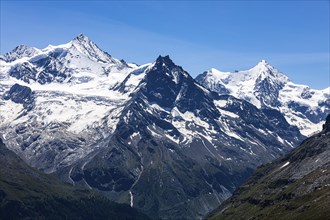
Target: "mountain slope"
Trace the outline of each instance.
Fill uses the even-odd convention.
[[[229,197],[232,191],[260,164],[287,152],[300,141],[302,137],[297,128],[289,126],[282,115],[273,111],[261,111],[249,103],[230,96],[219,96],[201,87],[179,66],[175,65],[168,56],[164,57],[160,56],[148,69],[121,113],[116,129],[107,142],[107,146],[74,164],[69,173],[69,177],[74,181],[98,189],[116,201],[128,201],[132,206],[140,209],[154,218],[184,219],[201,218],[209,211]]]
[[[40,168],[47,172],[54,172],[58,166],[64,166],[86,155],[92,151],[91,146],[111,134],[115,128],[119,113],[128,99],[128,93],[123,94],[111,89],[127,77],[132,70],[139,71],[139,67],[134,68],[102,51],[91,41],[86,36],[80,35],[67,44],[56,46],[50,46],[26,57],[13,56],[17,53],[8,53],[5,57],[11,57],[8,62],[0,59],[0,94],[4,98],[0,100],[0,116],[2,133],[7,141],[7,146],[28,161],[30,165]],[[24,69],[24,65],[33,66],[28,71]],[[44,62],[34,62],[37,60],[44,60]],[[16,69],[18,74],[12,74]],[[46,78],[42,77],[46,74]]]
[[[289,124],[277,110],[257,108],[249,102],[226,95],[221,96],[202,87],[181,67],[177,65],[167,56],[160,56],[152,63],[139,66],[127,65],[113,61],[107,53],[101,51],[86,37],[79,36],[67,44],[49,47],[34,55],[18,58],[12,62],[1,60],[0,83],[0,130],[8,147],[23,158],[29,164],[45,172],[57,174],[61,179],[74,185],[78,185],[98,190],[111,200],[128,204],[142,210],[153,218],[161,218],[174,219],[178,218],[191,219],[201,218],[224,201],[253,171],[256,167],[283,155],[299,144],[303,137],[297,128]],[[61,72],[64,68],[57,68],[56,77],[44,82],[39,80],[40,71],[51,70],[54,66],[67,68],[70,72]],[[19,71],[20,78],[11,74],[11,70],[25,62],[35,67],[29,72]],[[43,66],[32,62],[41,55],[48,57]],[[53,59],[51,55],[58,51],[66,51],[66,55]],[[91,65],[90,69],[83,65]],[[59,74],[66,77],[58,78]]]
[[[0,138],[0,219],[146,219],[147,217],[127,205],[121,205],[109,202],[104,198],[90,191],[79,188],[74,188],[57,180],[54,176],[47,175],[30,167],[26,164],[12,152],[8,150]]]
[[[329,219],[330,215],[328,211],[330,204],[330,114],[327,118],[322,132],[307,139],[290,154],[267,165],[260,167],[254,175],[242,186],[237,190],[231,198],[222,205],[209,219],[309,219]]]
[[[288,122],[292,125],[296,125],[306,137],[322,129],[322,122],[330,111],[330,87],[323,90],[314,90],[307,86],[295,84],[288,79],[288,77],[263,60],[254,67],[245,71],[240,71],[232,73],[228,72],[222,72],[215,69],[211,69],[196,77],[196,79],[199,83],[207,88],[220,94],[230,94],[238,98],[246,100],[250,102],[259,108],[271,108],[279,110],[285,117]]]

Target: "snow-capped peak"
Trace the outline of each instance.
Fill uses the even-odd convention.
[[[72,45],[70,46],[75,46],[78,50],[79,48],[81,53],[86,52],[85,50],[89,51],[88,50],[98,51],[102,51],[103,52],[97,45],[86,36],[83,34],[79,34],[78,36],[73,39],[73,40],[68,43]]]
[[[259,108],[274,108],[280,110],[290,124],[298,126],[303,135],[307,136],[314,132],[319,131],[321,127],[321,122],[329,111],[329,95],[329,91],[314,90],[309,88],[308,86],[295,84],[290,81],[288,77],[264,60],[261,60],[259,63],[250,69],[242,71],[236,71],[232,73],[228,72],[222,72],[215,69],[211,69],[196,77],[196,79],[199,83],[207,88],[220,94],[230,94],[238,98],[246,100],[250,102]]]
[[[7,62],[11,62],[19,59],[23,57],[31,57],[37,54],[40,50],[36,48],[32,47],[29,47],[25,45],[20,45],[16,47],[12,50],[13,51],[7,53],[4,55],[0,56],[0,59],[5,61]]]
[[[272,78],[273,81],[280,81],[281,83],[285,83],[289,81],[288,77],[283,74],[265,60],[262,60],[253,67],[247,70],[238,71],[232,72],[227,72],[221,71],[215,68],[212,68],[197,77],[196,76],[197,81],[201,80],[201,76],[208,78],[208,81],[210,81],[222,84],[233,84],[237,85],[243,82],[250,81],[251,86],[254,86],[257,82],[266,78]]]
[[[80,34],[76,37],[72,40],[75,41],[83,43],[83,44],[90,41],[88,37],[81,33],[82,34]]]
[[[255,70],[260,71],[264,71],[270,69],[274,69],[274,67],[269,64],[266,60],[261,60],[261,61],[256,64],[258,65],[255,65],[252,69],[251,67],[250,71]]]
[[[269,77],[276,81],[280,81],[283,83],[289,81],[288,77],[281,73],[281,72],[271,65],[265,60],[261,60],[257,65],[250,69],[246,71],[240,71],[240,73],[245,73],[254,75],[255,78],[259,78],[259,77],[263,79]]]
[[[264,66],[269,65],[267,61],[263,59],[262,60],[261,59],[257,65],[263,65]]]
[[[107,77],[111,83],[107,86],[118,83],[127,76],[127,74],[135,68],[128,65],[122,60],[117,59],[102,50],[92,41],[87,36],[80,34],[69,42],[64,44],[54,46],[50,45],[41,50],[34,48],[30,48],[26,46],[19,46],[9,53],[1,57],[1,71],[2,73],[28,83],[36,82],[40,84],[47,84],[55,82],[60,83],[78,84],[90,82],[93,82],[101,77]]]
[[[74,38],[71,42],[73,48],[77,49],[79,52],[85,55],[90,59],[99,62],[113,64],[124,64],[123,62],[112,57],[107,53],[102,50],[92,41],[86,36],[82,34],[79,34],[78,36]]]

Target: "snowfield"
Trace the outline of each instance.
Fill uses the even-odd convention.
[[[330,113],[330,87],[323,90],[316,90],[304,85],[295,84],[288,79],[289,78],[269,64],[264,59],[254,67],[248,70],[233,72],[222,72],[213,68],[196,77],[196,79],[199,83],[207,88],[220,94],[229,94],[241,99],[248,101],[259,108],[273,108],[279,110],[290,124],[298,127],[304,136],[309,136],[321,130],[323,121],[327,114]]]

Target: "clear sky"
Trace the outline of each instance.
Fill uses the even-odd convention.
[[[158,55],[170,55],[174,62],[180,65],[193,76],[211,68],[216,68],[222,71],[244,70],[253,67],[259,60],[264,59],[284,73],[294,82],[307,85],[317,89],[323,89],[330,86],[329,41],[329,1],[179,1],[46,1],[1,1],[1,26],[0,53],[4,54],[20,44],[42,48],[50,44],[54,45],[66,43],[79,34],[84,33],[102,49],[117,58],[140,64],[151,62],[156,59]]]

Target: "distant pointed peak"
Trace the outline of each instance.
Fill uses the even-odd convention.
[[[249,70],[255,70],[260,71],[272,69],[276,69],[273,66],[269,64],[266,60],[263,59],[261,60],[252,68]]]
[[[167,61],[173,62],[169,56],[170,55],[162,56],[160,54],[156,60],[156,62],[169,62]]]
[[[1,59],[7,62],[11,62],[15,60],[19,59],[23,57],[31,57],[38,53],[39,50],[37,48],[26,46],[28,45],[23,45],[16,46],[12,51],[8,52],[5,54],[0,56],[0,60]]]
[[[73,41],[84,42],[90,41],[88,37],[82,33],[81,32],[78,36],[73,39]]]
[[[261,60],[258,64],[249,70],[247,71],[259,80],[263,80],[266,78],[272,78],[272,80],[274,80],[278,82],[285,83],[290,80],[288,78],[288,77],[282,73],[277,69],[273,66],[269,64],[266,60]]]
[[[177,84],[178,81],[177,80],[179,76],[180,75],[181,75],[185,78],[191,77],[188,72],[187,72],[180,66],[174,63],[169,56],[170,55],[163,56],[159,55],[155,62],[153,62],[151,70],[153,70],[151,72],[157,71],[156,72],[162,74],[160,75],[165,75],[174,77],[176,79],[174,80]]]
[[[87,50],[90,50],[87,48],[92,48],[96,49],[101,50],[98,46],[85,35],[81,33],[71,41],[71,45],[72,43],[76,48],[80,48],[78,49],[83,51],[80,52]]]
[[[27,45],[22,44],[17,46],[12,50],[13,51],[7,53],[7,54],[12,53],[22,54],[23,53],[26,51],[37,51],[37,49],[36,48],[27,46]]]
[[[170,55],[162,56],[160,54],[156,60],[156,65],[160,65],[158,64],[169,66],[167,67],[175,66],[174,62],[173,62],[169,56]]]
[[[82,33],[81,33],[75,38],[78,39],[88,39],[88,37]]]
[[[12,50],[14,51],[18,51],[25,50],[31,47],[29,47],[29,46],[21,44],[22,45],[19,45]]]
[[[81,33],[71,41],[70,41],[69,45],[77,50],[81,53],[87,56],[92,60],[97,61],[95,62],[109,63],[122,65],[126,67],[127,67],[127,65],[125,61],[114,58],[109,54],[98,47],[98,45],[91,40],[85,35]]]
[[[257,64],[256,67],[265,67],[272,66],[265,60],[264,59],[260,60]]]

